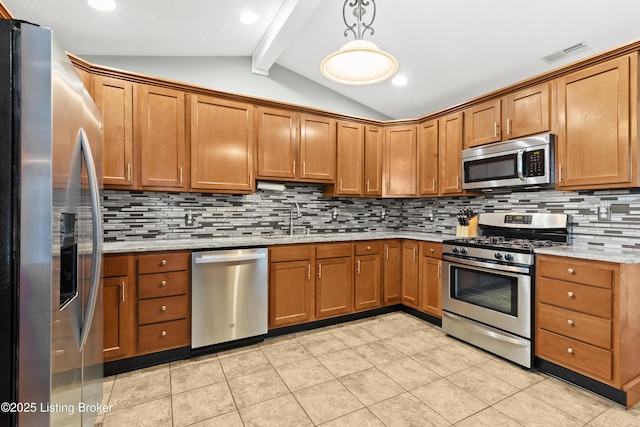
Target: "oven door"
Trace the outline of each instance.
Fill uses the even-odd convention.
[[[461,259],[444,255],[443,260],[443,294],[442,308],[446,311],[514,334],[526,338],[531,338],[531,322],[532,294],[530,268],[525,266],[503,265],[473,260]]]

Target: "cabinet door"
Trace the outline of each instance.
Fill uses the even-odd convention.
[[[136,137],[135,144],[139,154],[138,159],[139,187],[145,189],[187,190],[188,186],[186,182],[187,174],[185,170],[186,149],[185,124],[185,93],[177,90],[143,85],[138,85],[135,92],[136,102],[135,133]]]
[[[295,178],[297,173],[298,143],[298,117],[296,113],[290,111],[263,107],[258,107],[258,134],[257,138],[258,162],[258,177],[265,178],[283,178],[291,180]]]
[[[336,124],[335,120],[320,116],[301,114],[300,119],[301,132],[300,139],[300,157],[299,176],[302,180],[318,182],[333,182],[335,177],[336,149]]]
[[[386,186],[384,195],[389,196],[413,196],[417,195],[417,147],[416,126],[394,126],[386,129],[385,134],[385,171],[384,171]]]
[[[505,112],[506,120],[503,128],[505,132],[505,139],[511,139],[550,131],[550,84],[543,84],[516,92],[505,97]]]
[[[384,303],[392,303],[401,301],[402,289],[402,249],[400,241],[385,241],[384,248],[383,281],[383,299]]]
[[[637,57],[628,55],[571,74],[558,80],[558,114],[559,136],[557,155],[558,174],[557,187],[562,189],[575,188],[623,187],[631,184],[631,142],[630,138],[631,122],[630,105],[636,102],[634,92],[630,90],[630,69],[637,69]],[[634,88],[637,80],[636,71],[633,75]]]
[[[210,190],[231,191],[241,193],[249,193],[254,191],[253,168],[253,148],[254,144],[253,109],[251,104],[229,101],[197,95],[193,95],[191,101],[191,188],[199,190]]]
[[[355,295],[354,310],[369,309],[379,307],[381,302],[381,273],[382,267],[381,262],[381,258],[379,254],[373,255],[364,255],[356,257],[355,290]]]
[[[121,277],[109,277],[103,279],[103,307],[104,329],[103,344],[104,358],[112,360],[126,356],[129,351],[129,343],[131,330],[131,326],[128,322],[128,315],[130,302],[128,301],[127,294],[129,284],[128,277],[125,276]]]
[[[133,83],[109,77],[96,76],[94,80],[94,99],[103,117],[103,156],[104,184],[105,188],[132,188],[134,184],[132,167],[133,163]]]
[[[336,195],[360,195],[363,191],[362,178],[363,180],[363,156],[364,152],[363,143],[363,125],[361,124],[343,121],[338,121],[337,126],[337,160]]]
[[[402,244],[402,302],[410,306],[418,307],[419,301],[419,246],[417,242],[409,241],[404,241]]]
[[[440,119],[439,128],[439,160],[440,192],[444,195],[453,195],[462,193],[461,183],[462,173],[462,165],[463,133],[463,113],[459,112],[444,117]]]
[[[418,140],[419,181],[418,179],[419,195],[438,195],[438,156],[439,124],[438,119],[419,124]]]
[[[275,262],[270,263],[269,309],[269,328],[277,327],[301,323],[311,320],[311,309],[313,282],[312,266],[310,260]]]
[[[442,295],[441,276],[442,262],[440,259],[428,257],[421,257],[421,272],[420,291],[421,295],[420,306],[421,310],[433,316],[440,318],[442,317]]]
[[[381,127],[367,125],[365,128],[364,151],[364,196],[382,196],[383,146],[383,133]]]
[[[323,318],[350,313],[353,309],[352,257],[339,257],[340,258],[317,259],[317,266],[316,307],[316,318]]]
[[[465,148],[473,147],[489,143],[501,141],[501,134],[500,130],[501,118],[501,100],[497,99],[472,107],[466,111],[465,118],[467,122],[465,128],[466,141]]]

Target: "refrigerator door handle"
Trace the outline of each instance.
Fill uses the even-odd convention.
[[[97,301],[97,297],[99,292],[102,260],[102,247],[101,243],[102,233],[100,204],[99,185],[92,153],[87,134],[82,127],[79,131],[78,138],[81,145],[81,149],[87,172],[90,190],[93,229],[92,230],[92,241],[93,245],[92,258],[92,263],[89,295],[86,310],[81,329],[79,348],[82,350],[87,340],[94,314]]]

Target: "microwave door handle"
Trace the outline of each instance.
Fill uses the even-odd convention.
[[[525,150],[519,150],[517,154],[517,174],[519,178],[521,181],[525,181],[524,170],[524,154]]]

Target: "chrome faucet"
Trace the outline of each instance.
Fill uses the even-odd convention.
[[[294,206],[297,213],[296,214],[296,218],[300,218],[301,216],[300,208],[297,201],[293,201],[290,208],[290,214],[289,231],[289,235],[293,236],[294,234]]]

